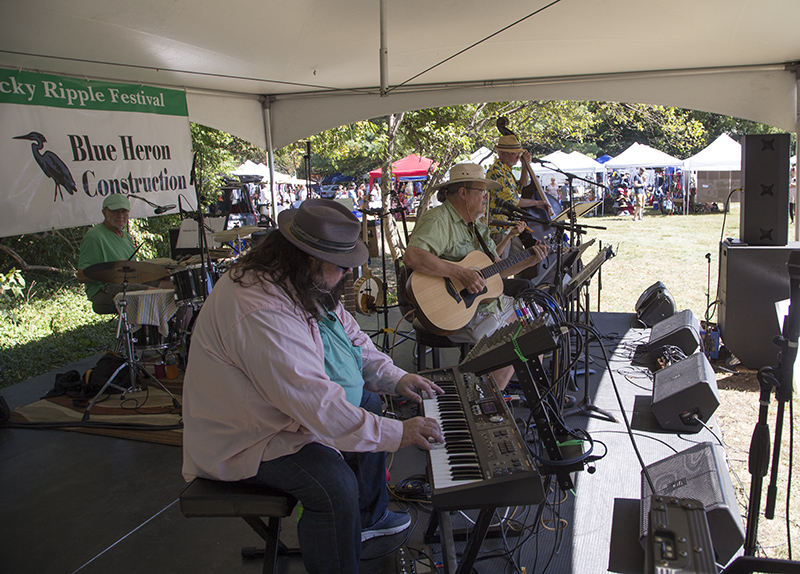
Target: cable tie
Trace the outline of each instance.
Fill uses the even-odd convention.
[[[529,359],[525,357],[520,348],[517,337],[522,330],[522,325],[519,325],[516,332],[512,337],[512,341],[514,346],[514,351],[521,362],[526,363]]]

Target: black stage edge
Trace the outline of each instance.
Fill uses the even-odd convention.
[[[260,573],[261,560],[243,560],[240,553],[242,546],[259,546],[260,540],[241,519],[183,518],[176,502],[183,487],[180,448],[70,432],[0,428],[0,492],[4,492],[0,523],[3,572],[108,574],[197,572]],[[638,506],[640,495],[640,468],[622,423],[613,423],[579,414],[567,417],[567,424],[585,429],[608,446],[608,455],[595,463],[596,473],[579,472],[574,492],[548,506],[542,518],[547,526],[531,536],[532,528],[505,540],[515,562],[529,573],[542,571],[549,561],[548,572],[589,574],[602,572],[641,573],[645,556],[638,540]],[[703,441],[717,442],[707,430],[688,436],[660,430],[649,409],[652,383],[645,369],[630,367],[635,346],[648,340],[649,330],[636,328],[635,314],[593,314],[596,328],[605,335],[612,370],[646,465]],[[596,343],[589,350],[595,375],[590,377],[592,403],[622,419],[609,374]],[[55,372],[0,391],[12,409],[39,399],[53,386]],[[474,568],[482,574],[512,572],[506,558],[496,556],[505,552],[502,536],[486,539]],[[406,448],[390,457],[392,483],[425,471],[425,454],[417,448]],[[403,543],[403,535],[365,543],[364,557],[375,557]],[[360,572],[396,572],[395,556],[391,554],[362,562]],[[421,548],[429,513],[412,510],[416,526],[406,546]],[[394,348],[395,362],[413,371],[413,342]],[[523,528],[535,523],[536,508],[509,510]],[[297,545],[294,516],[284,520],[283,540],[291,547]],[[304,572],[301,561],[296,557],[280,558],[282,573]],[[467,527],[478,513],[453,514],[453,527]],[[443,349],[442,366],[456,364],[457,350]],[[93,356],[77,365],[55,371],[85,370],[97,361]],[[376,329],[376,317],[358,317],[364,329]],[[430,547],[434,560],[441,560],[441,548],[436,543]],[[395,309],[389,323],[395,325],[400,317]],[[718,432],[714,417],[708,425]],[[460,552],[465,543],[455,543]]]

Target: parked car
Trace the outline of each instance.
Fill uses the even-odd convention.
[[[322,185],[319,192],[321,198],[326,199],[334,199],[339,188],[339,184],[332,184],[328,185]]]

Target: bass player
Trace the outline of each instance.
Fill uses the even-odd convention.
[[[526,210],[530,208],[541,210],[541,215],[548,219],[561,209],[556,210],[544,199],[522,198],[522,190],[530,183],[530,175],[526,166],[530,165],[531,157],[530,153],[522,148],[518,139],[515,135],[501,135],[495,147],[498,157],[488,170],[486,177],[497,182],[500,187],[490,193],[490,208],[497,208],[496,201],[500,199],[513,204],[517,207]],[[509,244],[507,251],[497,250],[503,258],[519,253],[525,247],[519,237],[515,237]],[[549,227],[542,224],[530,224],[535,239],[541,240]],[[523,167],[520,180],[516,180],[512,170],[521,157],[523,162]],[[499,242],[503,232],[492,233],[492,237]],[[504,220],[506,216],[499,214],[497,219]]]
[[[493,262],[499,259],[497,253],[524,229],[524,223],[518,222],[496,247],[489,235],[489,229],[481,219],[486,210],[489,189],[499,189],[499,183],[485,178],[482,167],[471,163],[455,164],[449,171],[449,179],[435,187],[441,205],[427,211],[418,219],[404,255],[404,263],[414,271],[428,275],[455,279],[471,294],[480,293],[486,285],[484,278],[474,269],[456,264],[473,251],[483,251]],[[491,334],[516,317],[511,298],[504,295],[494,301],[481,303],[472,319],[461,329],[447,336],[455,342],[466,342],[474,344],[484,336]],[[536,245],[531,248],[532,255],[500,273],[501,277],[512,275],[536,264],[546,256],[549,248],[543,245]],[[493,373],[499,389],[505,389],[513,373],[513,367],[508,366]]]

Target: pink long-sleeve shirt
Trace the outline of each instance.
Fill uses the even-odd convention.
[[[343,388],[329,379],[324,370],[323,344],[315,321],[308,322],[306,312],[294,304],[283,290],[271,284],[244,287],[236,283],[226,273],[216,285],[201,310],[193,331],[183,391],[183,476],[188,481],[196,477],[235,481],[255,476],[261,462],[297,452],[307,443],[317,442],[342,451],[397,451],[402,437],[402,422],[374,415],[347,402]],[[369,336],[362,332],[353,317],[339,304],[335,312],[352,342],[362,347],[363,376],[368,389],[391,394],[405,371],[393,365],[389,357],[376,349]]]

